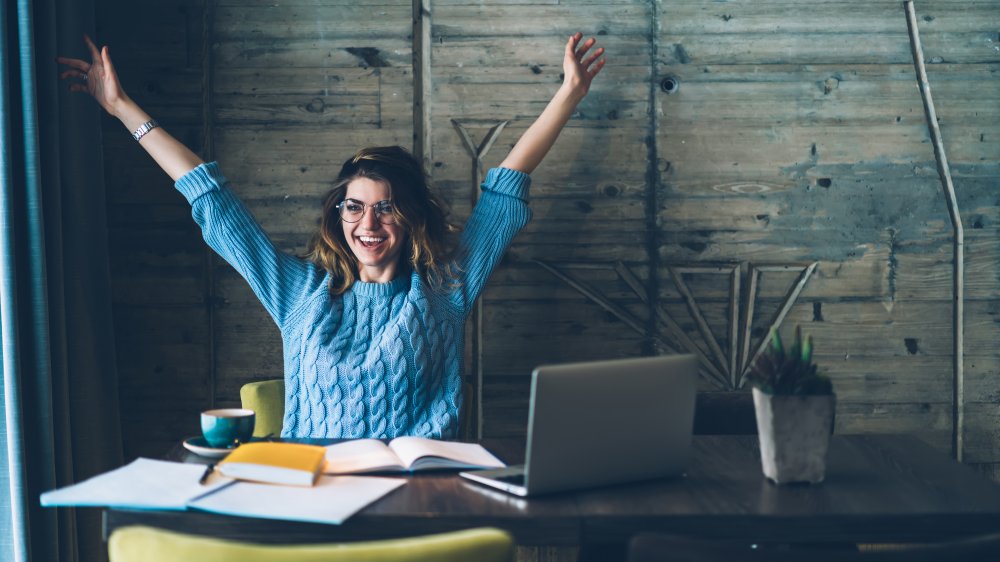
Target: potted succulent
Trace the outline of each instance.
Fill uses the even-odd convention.
[[[797,327],[794,345],[786,351],[777,330],[771,329],[769,345],[753,364],[748,379],[753,386],[752,390],[759,437],[763,471],[766,477],[778,484],[797,482],[820,483],[825,477],[826,455],[833,428],[836,398],[829,377],[817,374],[817,366],[812,361],[812,337],[802,338],[801,329]]]

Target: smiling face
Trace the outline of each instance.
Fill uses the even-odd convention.
[[[404,273],[400,269],[411,271],[431,286],[438,287],[453,280],[452,260],[454,243],[451,235],[458,230],[448,223],[445,205],[430,189],[421,163],[404,148],[397,146],[363,148],[345,161],[325,198],[317,230],[309,244],[307,259],[329,273],[329,293],[334,296],[345,294],[355,282],[387,282]],[[371,206],[391,200],[393,221],[384,225],[376,217]],[[350,201],[357,221],[343,221],[341,210],[345,201]],[[382,210],[390,204],[383,203]]]
[[[407,236],[403,227],[397,223],[385,224],[378,219],[372,205],[392,198],[391,188],[386,182],[358,176],[347,185],[345,200],[351,200],[365,204],[364,214],[360,221],[352,223],[341,220],[344,237],[357,260],[360,280],[366,282],[389,282],[395,277]]]

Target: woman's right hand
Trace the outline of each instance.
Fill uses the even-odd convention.
[[[129,98],[123,90],[113,66],[106,46],[99,51],[89,37],[84,34],[84,39],[91,56],[91,61],[62,57],[57,57],[58,62],[70,68],[60,73],[61,79],[76,79],[81,81],[71,81],[69,88],[71,92],[86,92],[93,96],[100,106],[113,116],[119,119],[129,133],[134,133],[140,126],[151,123],[152,118]],[[202,159],[160,127],[155,125],[146,135],[141,135],[140,145],[150,154],[161,168],[175,181],[203,163]]]
[[[118,111],[129,99],[123,90],[111,61],[106,45],[100,51],[88,36],[84,34],[84,39],[91,55],[91,62],[78,59],[63,57],[58,57],[56,61],[71,68],[60,73],[60,79],[80,78],[83,82],[72,82],[68,88],[73,92],[86,92],[93,96],[100,106],[113,115],[118,117]]]

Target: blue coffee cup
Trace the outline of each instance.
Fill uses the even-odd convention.
[[[247,409],[228,408],[208,410],[201,413],[201,425],[203,436],[210,447],[217,448],[230,448],[242,443],[249,441],[253,434],[255,422],[255,411]]]

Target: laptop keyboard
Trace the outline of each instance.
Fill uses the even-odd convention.
[[[516,473],[512,474],[503,474],[491,476],[491,479],[502,482],[515,485],[523,486],[525,483],[525,477],[524,473]]]

